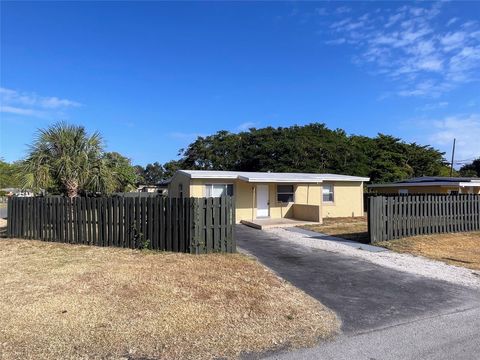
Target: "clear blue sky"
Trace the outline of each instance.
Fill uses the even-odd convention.
[[[321,2],[242,3],[236,2],[190,3],[139,2],[46,2],[1,2],[1,115],[0,156],[10,162],[23,157],[36,129],[60,120],[85,125],[89,131],[99,130],[105,138],[108,149],[121,152],[137,164],[175,159],[178,151],[199,135],[207,135],[222,129],[237,131],[249,127],[279,126],[323,122],[332,128],[343,128],[349,133],[373,136],[381,132],[424,144],[431,144],[449,153],[453,136],[459,141],[458,160],[470,159],[480,154],[480,2],[363,3]]]

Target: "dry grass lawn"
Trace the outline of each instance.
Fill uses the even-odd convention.
[[[236,358],[243,352],[261,352],[272,348],[309,346],[321,339],[328,338],[338,331],[339,323],[334,313],[312,298],[278,277],[254,260],[241,254],[227,255],[216,254],[199,256],[51,243],[30,240],[0,239],[0,354],[2,359],[119,359],[189,359]]]
[[[472,232],[470,233],[454,233],[448,234],[426,235],[375,243],[375,245],[381,246],[397,252],[414,254],[442,261],[451,264],[464,267],[475,270],[480,270],[480,232]]]
[[[369,242],[368,234],[367,217],[346,217],[344,218],[325,218],[322,225],[312,225],[302,226],[303,228],[325,234],[359,242],[365,243]]]

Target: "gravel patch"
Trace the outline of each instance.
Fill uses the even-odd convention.
[[[393,269],[410,273],[461,285],[480,289],[480,272],[471,270],[464,268],[446,264],[442,262],[431,260],[423,257],[397,253],[388,251],[384,252],[370,252],[348,246],[341,243],[311,237],[307,235],[290,231],[280,228],[265,229],[264,231],[276,235],[279,239],[296,244],[322,250],[339,253],[360,258],[382,266],[388,267]]]

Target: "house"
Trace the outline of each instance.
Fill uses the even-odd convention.
[[[25,197],[32,197],[35,195],[34,194],[33,190],[28,189],[14,188],[2,188],[4,189],[0,189],[0,191],[4,192],[7,195],[5,196]]]
[[[223,195],[235,196],[236,222],[260,219],[275,219],[288,218],[306,221],[321,222],[324,217],[342,217],[363,216],[363,185],[369,178],[331,174],[253,172],[221,171],[187,170],[179,170],[173,175],[168,190],[169,197],[219,197]]]
[[[395,193],[400,194],[480,194],[480,178],[447,177],[419,177],[410,179],[384,184],[376,184],[368,185],[369,191],[381,194],[391,194]]]
[[[142,192],[155,193],[158,191],[158,187],[155,185],[151,185],[139,184],[137,187],[137,192]]]
[[[166,194],[170,180],[163,180],[153,185],[149,184],[139,184],[137,187],[137,192],[148,193],[158,193],[164,195]]]

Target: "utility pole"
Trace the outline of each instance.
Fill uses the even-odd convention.
[[[455,137],[453,143],[452,158],[451,162],[450,177],[454,176],[453,175],[453,171],[454,161],[455,152],[456,140]]]

